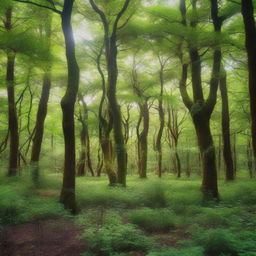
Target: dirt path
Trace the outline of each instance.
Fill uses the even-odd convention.
[[[86,245],[78,238],[81,234],[82,230],[75,226],[72,221],[68,220],[54,219],[56,220],[48,220],[42,221],[35,223],[28,223],[16,226],[5,227],[4,231],[1,233],[0,242],[0,256],[80,256],[86,249]]]

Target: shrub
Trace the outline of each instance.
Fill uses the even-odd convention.
[[[131,211],[128,215],[129,220],[133,223],[146,230],[151,232],[154,231],[168,231],[175,226],[175,220],[176,218],[169,209],[157,209],[143,208],[141,209]]]
[[[164,186],[161,184],[157,182],[153,183],[150,186],[146,187],[145,186],[144,195],[144,206],[152,208],[162,208],[167,207],[168,203],[165,192]]]
[[[90,246],[90,252],[99,255],[120,255],[121,253],[134,251],[139,252],[146,252],[152,247],[153,243],[152,239],[145,236],[142,231],[137,229],[133,224],[123,224],[121,218],[117,214],[112,211],[104,214],[101,219],[101,223],[92,222],[90,226],[86,227],[86,228],[81,238]]]
[[[147,255],[148,256],[203,256],[203,248],[201,247],[193,247],[189,248],[183,248],[179,249],[173,248],[165,250],[158,252],[152,252]]]
[[[200,232],[200,233],[196,235],[195,240],[198,244],[204,248],[204,252],[208,255],[215,256],[220,256],[224,254],[225,255],[234,256],[238,255],[237,253],[237,249],[235,245],[235,241],[234,237],[230,231],[229,230],[221,229],[211,229],[204,232]]]
[[[196,216],[195,221],[196,223],[209,227],[216,228],[220,227],[233,225],[237,225],[241,222],[240,218],[234,215],[234,210],[230,208],[220,207],[215,207],[213,208],[202,208],[201,213]]]

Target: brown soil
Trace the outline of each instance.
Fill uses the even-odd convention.
[[[0,241],[0,256],[79,256],[86,250],[86,246],[79,238],[83,230],[74,225],[72,221],[68,220],[54,219],[56,220],[48,220],[42,221],[35,223],[28,223],[16,226],[5,227],[1,234]]]

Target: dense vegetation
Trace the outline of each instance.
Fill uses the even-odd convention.
[[[84,255],[136,255],[251,256],[256,255],[255,212],[256,120],[256,32],[254,12],[255,1],[250,0],[78,0],[1,0],[0,5],[0,107],[0,227],[3,234],[8,225],[39,222],[49,218],[66,219],[85,230],[79,236],[87,246]]]

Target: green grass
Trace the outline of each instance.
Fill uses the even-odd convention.
[[[200,191],[200,180],[195,178],[189,179],[184,178],[179,180],[171,176],[165,176],[161,179],[151,176],[147,180],[142,180],[135,176],[129,176],[127,182],[127,188],[117,187],[109,187],[106,177],[99,178],[81,177],[77,179],[77,200],[83,212],[74,218],[77,225],[84,227],[83,239],[89,244],[89,249],[84,255],[128,255],[132,252],[141,252],[150,256],[181,256],[204,256],[208,254],[212,256],[236,255],[241,256],[256,256],[256,185],[255,180],[243,179],[228,183],[219,181],[220,203],[213,203],[205,204]],[[49,175],[45,174],[42,178],[40,185],[40,191],[56,190],[56,195],[51,197],[39,196],[39,190],[35,189],[29,175],[9,178],[0,175],[0,225],[16,224],[54,217],[70,216],[58,202],[58,192],[60,188],[62,178],[60,174]],[[154,235],[154,231],[165,237],[176,237],[176,244],[160,242]]]
[[[158,209],[144,208],[140,208],[142,209],[137,209],[132,211],[127,215],[130,221],[131,222],[142,228],[147,231],[151,232],[158,231],[168,231],[174,228],[176,224],[177,215],[176,217],[171,210],[167,209]]]

